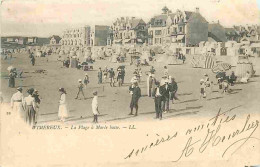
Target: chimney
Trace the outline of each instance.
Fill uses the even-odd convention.
[[[198,6],[197,8],[196,6],[196,13],[200,13],[199,10]]]

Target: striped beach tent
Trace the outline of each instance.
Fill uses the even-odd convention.
[[[212,72],[217,73],[229,70],[230,68],[231,70],[231,65],[227,63],[220,63],[218,64],[212,68]]]
[[[212,56],[206,56],[205,63],[204,64],[204,68],[207,69],[212,69],[214,67],[215,63],[215,62]]]
[[[250,76],[251,77],[254,73],[254,71],[252,63],[238,63],[236,67],[235,74],[238,78],[240,78],[245,77],[247,72],[249,72]]]

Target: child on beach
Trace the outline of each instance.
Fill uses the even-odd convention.
[[[93,96],[92,105],[92,110],[94,117],[93,123],[98,123],[98,115],[100,114],[98,108],[98,100],[97,91],[95,91],[94,93],[93,91],[94,98]]]

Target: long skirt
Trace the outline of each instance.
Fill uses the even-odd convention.
[[[35,125],[36,120],[36,116],[35,118],[36,115],[36,112],[33,107],[34,106],[26,106],[26,122],[30,125]]]
[[[138,108],[138,99],[132,97],[130,104],[130,108]]]
[[[15,78],[9,78],[9,87],[14,88],[15,86]]]
[[[24,114],[22,104],[22,102],[14,102],[13,109],[13,113],[11,114],[15,115],[16,119],[20,119],[24,118]]]
[[[66,104],[62,104],[60,105],[59,106],[58,117],[60,118],[64,118],[68,117],[68,112],[67,105]]]

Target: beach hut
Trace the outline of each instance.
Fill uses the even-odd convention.
[[[245,77],[247,72],[249,72],[251,78],[252,74],[253,76],[255,72],[253,68],[253,64],[249,61],[247,56],[239,56],[238,58],[237,67],[236,65],[235,75],[239,78]]]

